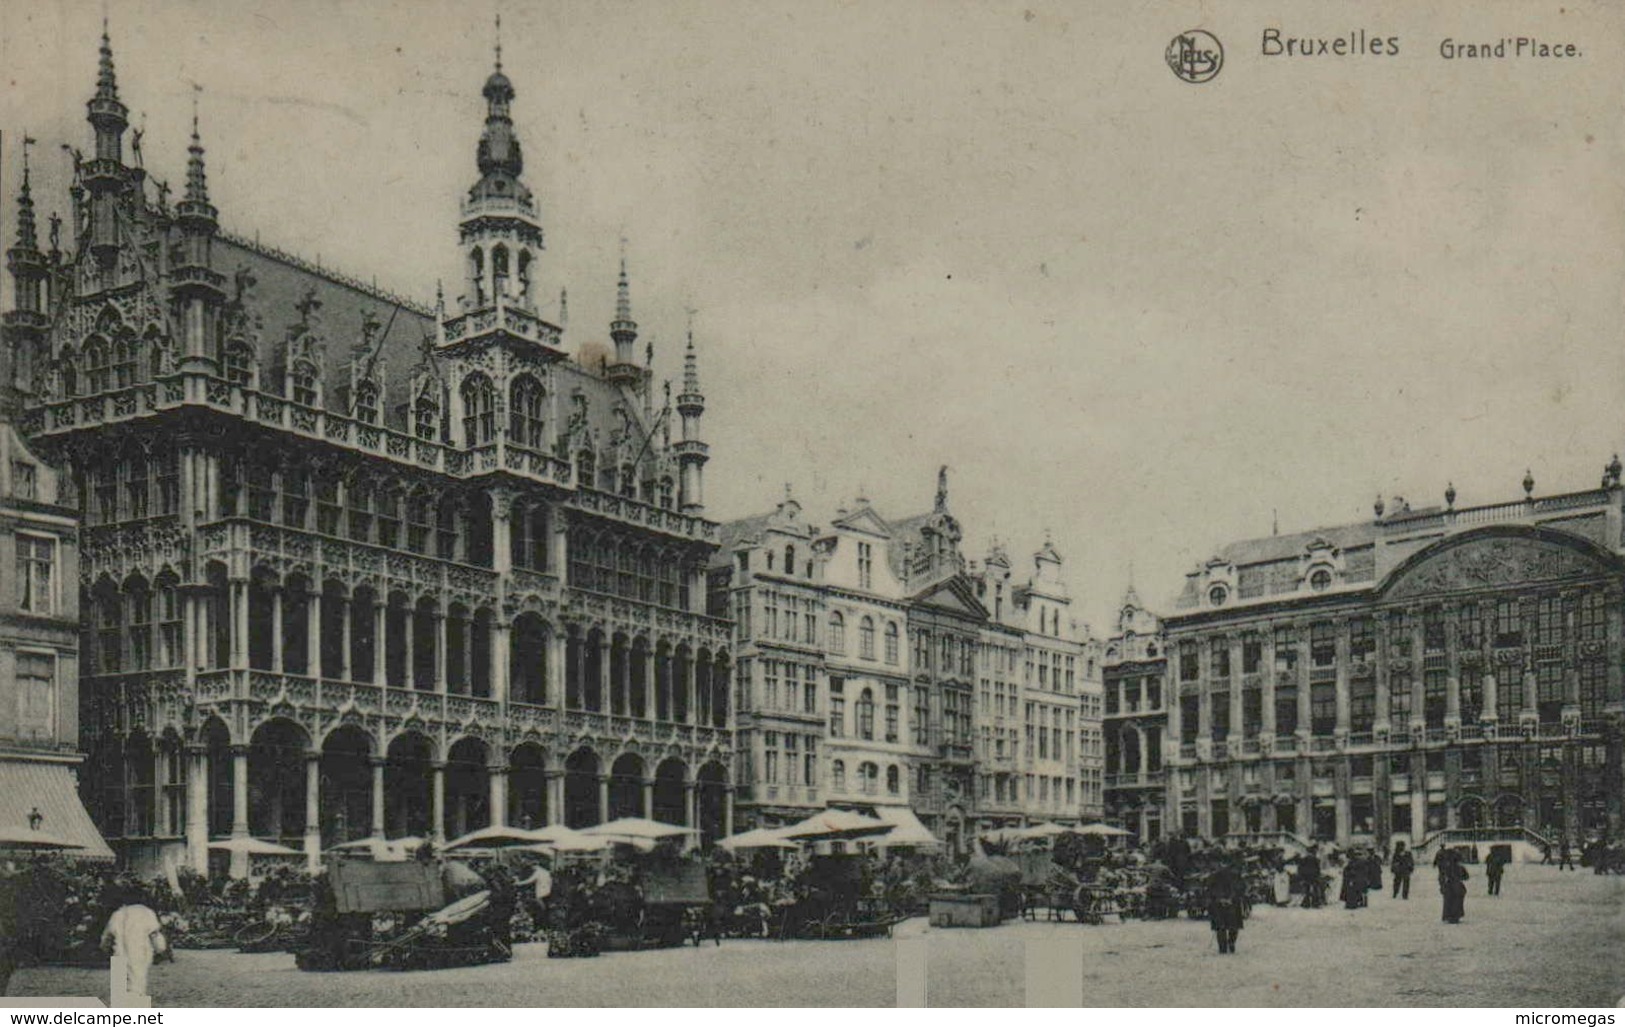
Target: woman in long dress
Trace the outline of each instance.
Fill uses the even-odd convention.
[[[1464,915],[1464,903],[1468,873],[1462,862],[1459,854],[1451,850],[1440,866],[1440,888],[1443,901],[1443,921],[1452,924],[1459,924]]]

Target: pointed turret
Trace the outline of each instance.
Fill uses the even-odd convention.
[[[44,304],[45,286],[49,273],[47,257],[39,249],[27,149],[34,141],[25,135],[23,147],[23,177],[17,200],[17,236],[15,245],[6,252],[7,266],[13,280],[15,309],[4,315],[4,341],[0,345],[0,415],[12,406],[16,390],[31,390],[32,368],[43,350],[49,321]]]
[[[680,464],[682,484],[681,504],[684,511],[697,513],[703,510],[703,467],[708,459],[708,447],[700,438],[700,420],[705,408],[705,399],[700,390],[697,355],[692,332],[690,330],[684,361],[684,377],[683,390],[677,398],[677,410],[681,418],[682,436],[675,449]]]
[[[635,359],[635,344],[637,337],[637,326],[632,316],[629,280],[625,250],[625,240],[623,239],[617,290],[616,315],[610,326],[610,333],[615,345],[616,363],[631,364]]]
[[[649,374],[648,369],[637,367],[635,345],[638,327],[632,316],[630,288],[626,256],[626,241],[624,236],[621,241],[620,269],[617,281],[616,314],[610,326],[610,334],[614,344],[614,360],[608,369],[608,376],[612,382],[633,389],[644,386]]]
[[[212,243],[219,229],[218,211],[208,200],[205,152],[200,137],[197,90],[194,86],[192,127],[184,198],[175,206],[176,222],[182,237],[179,259],[172,271],[173,295],[184,313],[182,320],[182,369],[210,371],[217,367],[216,322],[225,300],[224,277],[212,268]]]
[[[488,107],[476,151],[477,178],[462,205],[458,236],[466,265],[466,289],[445,325],[446,345],[481,347],[487,344],[529,343],[537,347],[533,354],[550,361],[564,358],[559,327],[537,316],[538,274],[545,239],[531,192],[522,180],[523,156],[512,118],[512,104],[517,91],[502,69],[499,21],[494,69],[481,88]],[[486,311],[498,311],[497,317],[471,315]]]
[[[87,103],[87,119],[95,133],[95,157],[82,165],[82,182],[90,194],[91,212],[90,248],[103,269],[111,267],[118,249],[118,234],[115,211],[121,197],[130,191],[130,175],[122,160],[122,139],[128,124],[128,108],[119,100],[107,22],[104,18],[96,92]]]

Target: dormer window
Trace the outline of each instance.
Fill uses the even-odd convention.
[[[305,406],[316,406],[318,396],[316,368],[305,360],[295,363],[291,377],[291,391],[293,402]]]
[[[1215,584],[1208,590],[1208,600],[1211,606],[1216,607],[1224,605],[1227,601],[1229,597],[1229,591],[1227,587],[1221,584]]]
[[[1329,569],[1322,567],[1314,570],[1310,575],[1308,581],[1311,590],[1322,593],[1332,585],[1332,575]]]
[[[355,409],[355,415],[358,420],[367,424],[376,424],[379,416],[379,395],[377,386],[371,382],[363,382],[357,387]]]

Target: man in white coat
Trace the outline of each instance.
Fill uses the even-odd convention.
[[[134,894],[125,895],[124,902],[111,916],[101,938],[102,948],[112,954],[111,1000],[113,1006],[150,1006],[148,991],[148,972],[155,956],[165,945],[157,915]]]

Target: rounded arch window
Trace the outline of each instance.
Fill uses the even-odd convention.
[[[1208,600],[1211,605],[1216,607],[1224,605],[1228,601],[1229,595],[1229,591],[1227,587],[1221,584],[1216,584],[1211,587],[1208,592]]]
[[[1319,592],[1324,591],[1330,587],[1333,581],[1332,573],[1328,568],[1318,567],[1311,572],[1308,581],[1310,588],[1314,591]]]

